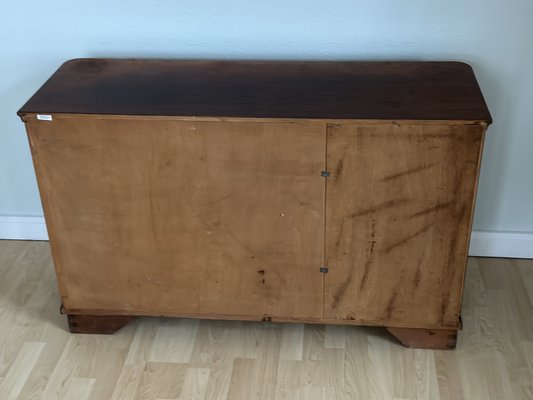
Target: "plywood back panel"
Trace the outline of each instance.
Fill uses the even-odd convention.
[[[342,320],[371,321],[390,325],[397,324],[458,326],[463,281],[465,269],[475,190],[484,125],[442,126],[433,125],[363,124],[329,125],[327,140],[327,164],[331,174],[327,184],[326,245],[326,258],[329,269],[325,284],[325,317]]]
[[[319,175],[325,164],[325,126],[317,124],[284,123],[190,122],[137,118],[133,120],[110,117],[81,118],[55,115],[53,121],[37,121],[34,116],[28,116],[27,124],[64,305],[67,310],[107,310],[148,315],[189,313],[322,318],[323,296],[323,275],[318,272],[323,260],[324,179]]]

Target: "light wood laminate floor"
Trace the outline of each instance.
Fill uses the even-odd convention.
[[[533,399],[533,260],[523,260],[470,258],[469,263],[462,316],[464,326],[455,351],[412,350],[401,347],[382,330],[377,328],[145,318],[140,318],[113,336],[68,334],[65,316],[59,314],[59,300],[48,242],[0,241],[0,399],[129,399],[243,399],[307,399],[396,399],[503,399],[508,400]]]

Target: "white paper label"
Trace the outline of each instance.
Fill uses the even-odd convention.
[[[52,117],[51,115],[47,115],[37,114],[37,120],[50,121],[52,121]]]

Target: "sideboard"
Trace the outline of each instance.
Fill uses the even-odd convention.
[[[471,67],[461,62],[307,62],[134,60],[118,59],[77,59],[65,62],[18,112],[25,123],[45,215],[61,299],[72,333],[113,333],[136,316],[153,316],[379,326],[386,327],[403,345],[424,348],[454,348],[461,323],[461,300],[484,135],[491,118]]]

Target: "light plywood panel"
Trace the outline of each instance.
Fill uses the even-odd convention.
[[[328,126],[327,164],[332,176],[327,181],[326,258],[329,269],[325,284],[325,318],[359,321],[372,321],[377,325],[407,323],[417,327],[432,326],[459,327],[460,306],[476,184],[484,127],[479,125],[444,126],[384,124],[380,125],[345,124]]]
[[[155,315],[197,314],[249,316],[259,319],[271,317],[322,317],[323,276],[318,272],[323,260],[324,179],[319,175],[325,164],[325,126],[318,124],[288,123],[225,123],[103,117],[90,119],[55,116],[53,121],[28,120],[27,125],[55,260],[63,304],[70,313],[110,312]]]

